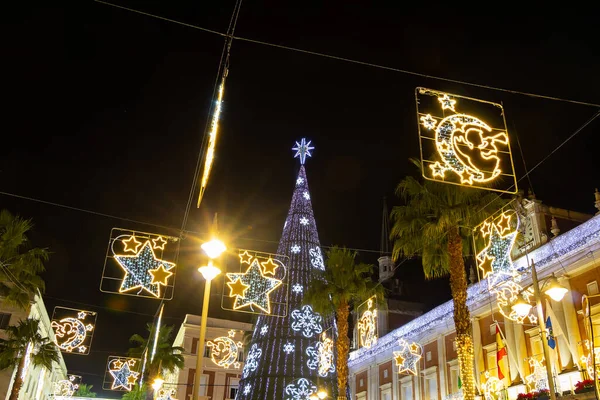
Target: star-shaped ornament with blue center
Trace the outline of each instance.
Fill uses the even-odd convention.
[[[272,291],[281,285],[282,281],[274,278],[266,277],[258,260],[255,258],[245,273],[228,273],[227,276],[230,281],[227,285],[231,288],[230,297],[235,297],[234,309],[239,309],[243,307],[249,307],[256,306],[268,315],[271,311],[270,299],[269,295]],[[244,286],[243,290],[238,291],[234,290],[235,285],[240,283]]]
[[[119,292],[128,292],[135,289],[145,290],[159,299],[161,294],[160,285],[166,285],[169,277],[174,273],[171,270],[175,267],[175,263],[168,262],[157,259],[149,239],[135,255],[115,255],[115,259],[124,270],[125,274]]]
[[[293,158],[299,157],[300,161],[301,164],[304,165],[307,156],[310,157],[312,156],[310,152],[312,150],[314,150],[314,147],[309,145],[311,145],[311,141],[306,142],[306,138],[302,138],[300,142],[301,143],[296,142],[296,146],[291,149],[295,151],[297,151]]]
[[[508,232],[505,236],[501,234],[502,227],[495,223],[491,223],[489,227],[489,240],[486,246],[477,256],[479,263],[479,268],[483,271],[484,277],[489,277],[489,285],[492,286],[496,283],[501,280],[503,276],[512,276],[513,272],[513,266],[511,258],[511,252],[518,232],[516,229]]]
[[[128,362],[120,363],[118,364],[114,362],[114,366],[118,368],[109,370],[110,374],[113,376],[114,380],[112,384],[111,389],[115,389],[122,388],[126,390],[130,391],[135,383],[139,374],[140,373],[131,370]]]

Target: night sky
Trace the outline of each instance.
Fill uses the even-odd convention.
[[[65,355],[69,370],[100,389],[108,355],[125,353],[130,335],[142,332],[157,310],[158,301],[100,293],[99,285],[111,228],[116,227],[177,235],[185,211],[224,38],[86,0],[67,5],[52,3],[39,8],[22,9],[9,20],[4,63],[5,112],[0,170],[0,191],[162,226],[146,225],[1,195],[0,206],[35,221],[32,242],[53,252],[46,271],[46,302],[50,315],[55,304],[99,312],[91,356]],[[407,158],[419,156],[414,96],[415,86],[423,86],[504,104],[519,178],[525,174],[521,152],[528,167],[533,167],[596,112],[594,107],[558,102],[398,73],[241,41],[234,41],[213,175],[201,207],[191,211],[179,264],[174,299],[166,304],[166,322],[178,326],[186,313],[200,313],[203,283],[196,268],[202,261],[198,245],[205,239],[214,213],[218,211],[221,231],[231,247],[275,251],[287,212],[298,167],[290,147],[304,136],[317,147],[306,167],[321,244],[365,249],[360,260],[375,263],[379,253],[383,196],[391,205],[398,204],[393,194],[397,182],[416,171]],[[532,15],[452,15],[452,10],[425,6],[382,8],[363,2],[287,5],[246,0],[243,4],[235,34],[240,36],[438,76],[498,87],[600,104],[599,57],[595,17],[563,15],[561,19]],[[600,186],[598,158],[600,119],[593,122],[529,176],[537,197],[550,205],[593,214],[594,188]],[[120,1],[121,5],[222,32],[226,31],[235,1],[202,2]],[[424,283],[419,263],[408,263],[401,275],[415,290],[409,298],[433,306],[450,298],[445,280]],[[223,312],[219,306],[223,280],[217,281],[209,316],[246,319],[248,315]],[[526,190],[530,184],[526,178],[518,184]]]

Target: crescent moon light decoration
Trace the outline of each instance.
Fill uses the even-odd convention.
[[[419,121],[421,144],[433,141],[435,154],[433,159],[424,159],[423,173],[426,178],[445,182],[497,191],[516,192],[516,180],[511,181],[512,186],[501,189],[490,188],[490,184],[501,177],[514,177],[514,170],[506,126],[501,105],[457,96],[422,88],[417,88],[417,107],[424,95],[434,96],[438,101],[428,100],[432,103],[437,104],[441,110],[435,108],[430,103],[425,113],[419,111]],[[484,106],[492,106],[495,112],[489,116],[495,124],[489,124],[480,118],[464,113],[456,112],[458,98],[478,102],[478,108],[484,113]],[[489,125],[502,125],[501,129]],[[424,158],[430,154],[422,154]],[[496,111],[499,107],[500,113]]]
[[[58,319],[53,318],[51,325],[54,331],[57,346],[64,352],[72,353],[73,352],[84,355],[89,353],[89,344],[91,341],[91,333],[94,328],[96,312],[76,310],[60,307],[55,307],[54,316],[69,314],[74,315]],[[92,316],[89,321],[85,321],[87,316]]]
[[[359,342],[361,347],[369,348],[376,344],[378,338],[377,331],[377,310],[374,304],[375,297],[373,297],[367,300],[367,309],[362,313],[357,325],[359,336]]]
[[[237,370],[240,366],[238,359],[239,353],[242,349],[243,344],[240,341],[236,342],[231,338],[235,337],[235,331],[231,330],[229,333],[229,337],[219,337],[207,342],[207,346],[211,348],[211,360],[217,365],[224,368],[229,368],[232,364]]]

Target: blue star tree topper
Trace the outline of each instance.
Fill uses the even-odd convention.
[[[311,150],[314,150],[314,147],[309,145],[311,145],[311,141],[306,142],[306,138],[302,138],[300,142],[301,143],[296,142],[296,146],[291,149],[295,151],[297,151],[293,158],[299,157],[300,161],[300,162],[303,166],[305,163],[306,157],[312,157]]]

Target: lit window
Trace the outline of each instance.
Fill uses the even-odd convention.
[[[588,295],[595,295],[599,293],[599,290],[597,281],[594,281],[587,284],[587,291]]]
[[[430,361],[432,360],[432,356],[431,351],[428,351],[426,354],[426,361]]]

